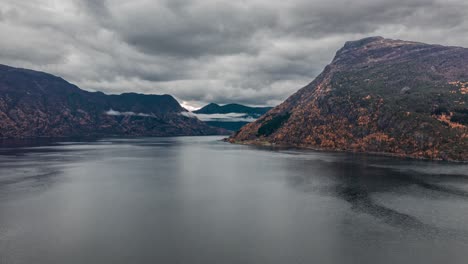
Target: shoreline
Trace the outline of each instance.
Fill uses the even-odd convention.
[[[408,159],[429,161],[446,162],[463,164],[467,164],[468,160],[457,160],[451,159],[433,158],[433,159],[415,155],[402,154],[387,152],[358,151],[349,150],[345,149],[334,149],[322,148],[314,147],[306,145],[295,145],[280,143],[272,143],[267,141],[253,140],[240,141],[229,138],[224,138],[223,141],[233,144],[244,145],[256,146],[261,147],[274,147],[288,149],[294,148],[298,149],[315,151],[320,152],[348,153],[361,154],[366,154],[378,156],[399,158],[402,159]]]

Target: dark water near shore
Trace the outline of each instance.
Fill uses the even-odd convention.
[[[0,146],[0,263],[244,263],[468,263],[468,164],[439,163],[360,155],[290,150],[278,151],[218,142],[219,137],[182,137],[178,138],[112,139],[83,142],[14,142]]]

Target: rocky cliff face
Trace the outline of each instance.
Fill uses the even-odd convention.
[[[434,159],[461,160],[468,160],[468,49],[373,37],[347,43],[337,53],[333,60],[315,80],[253,123],[247,125],[230,138],[230,142],[238,142],[258,144],[269,143],[311,148],[349,151],[390,153],[395,155]]]
[[[46,73],[0,65],[0,137],[7,138],[36,137],[60,137],[83,136],[121,135],[136,136],[162,136],[218,134],[224,132],[209,126],[197,119],[185,114],[186,110],[170,95],[146,95],[130,93],[119,95],[107,95],[99,92],[93,93],[82,90],[60,78]]]

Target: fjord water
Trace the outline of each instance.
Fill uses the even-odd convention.
[[[420,161],[362,155],[292,150],[277,150],[230,144],[220,141],[221,137],[180,137],[174,138],[114,139],[67,142],[4,142],[0,150],[0,263],[291,263],[466,263],[468,256],[468,166],[464,164]]]

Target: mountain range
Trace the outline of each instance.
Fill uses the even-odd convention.
[[[208,124],[212,126],[221,128],[226,129],[232,131],[237,131],[243,126],[249,123],[254,121],[262,115],[269,111],[273,107],[252,107],[239,104],[233,104],[219,105],[214,103],[210,103],[200,109],[192,112],[201,120],[204,121]]]
[[[99,136],[167,136],[227,134],[225,130],[212,127],[192,116],[170,95],[148,95],[132,93],[126,93],[119,95],[107,95],[101,92],[90,92],[83,90],[59,77],[42,72],[0,65],[0,138],[64,137]]]
[[[408,157],[444,160],[468,161],[468,49],[375,37],[347,42],[336,54],[331,63],[309,84],[272,109],[265,107],[250,107],[237,104],[219,105],[213,103],[191,113],[184,109],[171,95],[149,95],[130,93],[115,95],[85,91],[59,77],[47,73],[0,65],[0,138],[71,137],[98,136],[166,136],[227,134],[229,130],[234,131],[242,128],[227,140],[231,142],[246,144],[291,146],[325,150],[378,153]]]
[[[416,158],[451,160],[468,160],[468,48],[443,46],[409,41],[387,39],[380,37],[371,37],[360,40],[347,42],[336,54],[333,60],[314,80],[254,122],[246,125],[228,140],[232,142],[248,144],[293,146],[325,150],[379,153]]]

